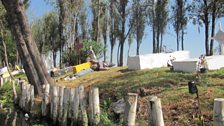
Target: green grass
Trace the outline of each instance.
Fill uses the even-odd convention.
[[[69,73],[63,76],[54,79],[58,79],[57,85],[61,85],[69,87],[76,87],[80,85],[84,85],[87,90],[91,87],[99,87],[100,91],[101,117],[101,125],[115,126],[116,125],[122,125],[122,120],[118,120],[115,116],[110,107],[111,103],[116,101],[122,98],[129,92],[135,93],[139,93],[139,89],[142,88],[146,89],[150,92],[145,96],[139,97],[138,100],[139,108],[137,113],[136,122],[138,126],[144,125],[148,125],[148,99],[150,95],[155,95],[161,98],[165,125],[170,126],[174,125],[195,126],[199,126],[201,122],[200,121],[198,113],[198,105],[196,97],[196,94],[189,94],[188,89],[188,81],[195,80],[198,86],[201,107],[205,123],[205,125],[212,125],[212,121],[213,107],[214,98],[219,98],[224,96],[224,69],[214,71],[210,71],[206,74],[201,74],[197,77],[196,74],[179,72],[171,72],[168,68],[150,69],[133,71],[129,71],[126,67],[118,67],[112,69],[108,71],[104,71],[94,72],[83,76],[74,80],[70,81],[66,81],[59,79],[73,73]],[[23,75],[20,75],[15,78],[27,78]],[[3,95],[8,97],[8,93]]]
[[[99,87],[100,91],[101,101],[101,105],[106,99],[110,98],[114,102],[119,99],[124,97],[128,92],[138,93],[139,88],[143,88],[148,89],[150,93],[146,96],[142,97],[139,97],[139,104],[143,106],[137,116],[137,125],[147,125],[148,121],[147,118],[148,112],[146,111],[148,98],[151,95],[156,95],[162,100],[162,104],[164,116],[165,124],[168,125],[176,125],[173,123],[177,123],[177,125],[184,125],[188,126],[195,125],[200,125],[200,120],[199,120],[197,103],[196,94],[188,94],[188,81],[195,80],[198,85],[199,95],[201,104],[202,112],[204,116],[206,125],[212,125],[212,120],[213,102],[214,98],[222,97],[224,93],[224,79],[223,81],[224,73],[224,69],[219,70],[215,71],[211,71],[207,74],[200,74],[199,77],[192,73],[172,72],[167,68],[151,69],[132,71],[130,71],[125,68],[117,67],[119,68],[114,68],[108,71],[104,71],[96,72],[89,74],[75,80],[71,81],[63,81],[59,82],[59,85],[64,85],[70,87],[76,87],[82,84],[87,87],[92,86]],[[103,109],[104,121],[108,122],[112,125],[115,123],[112,115],[107,109]],[[111,123],[108,119],[113,121]]]

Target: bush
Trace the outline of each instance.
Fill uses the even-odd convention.
[[[88,51],[90,46],[92,46],[92,48],[94,51],[97,57],[97,58],[101,58],[104,50],[103,45],[100,43],[95,42],[97,41],[89,40],[83,40],[83,48],[81,50],[81,54],[80,52],[81,56],[80,55],[81,59],[81,63],[87,62],[86,61],[87,57],[89,57],[89,51]],[[63,63],[70,66],[72,65],[76,65],[77,63],[77,53],[75,49],[71,49],[71,54],[67,53],[69,52],[64,52],[63,57]]]

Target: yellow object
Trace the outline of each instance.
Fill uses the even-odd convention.
[[[84,69],[87,69],[91,67],[91,62],[85,62],[87,63],[80,64],[73,67],[73,72],[76,73],[77,73]]]

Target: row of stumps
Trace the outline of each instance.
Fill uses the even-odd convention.
[[[70,88],[62,87],[54,85],[54,86],[47,84],[43,85],[43,86],[43,92],[41,107],[41,116],[49,118],[49,117],[53,120],[53,124],[62,125],[62,126],[67,125],[81,125],[86,126],[90,125],[91,126],[100,124],[100,109],[99,88],[90,88],[87,96],[82,85],[76,88]],[[34,86],[31,85],[22,80],[22,81],[17,80],[13,80],[5,78],[0,78],[0,88],[10,81],[15,92],[15,85],[20,85],[20,90],[17,98],[17,92],[14,93],[14,99],[21,109],[27,112],[31,111],[34,104]],[[149,126],[164,126],[163,114],[162,111],[161,100],[155,96],[151,96],[149,99]],[[123,125],[128,126],[132,126],[136,125],[135,123],[136,113],[137,107],[138,95],[134,93],[128,93],[125,100],[124,123]],[[214,98],[213,121],[213,126],[224,126],[224,98]]]
[[[87,106],[87,96],[85,95],[84,88],[82,85],[76,88],[68,88],[56,86],[51,86],[48,84],[44,85],[43,84],[44,93],[42,101],[42,116],[46,117],[50,117],[53,121],[53,124],[56,124],[64,126],[68,125],[81,125],[86,126],[91,125],[98,125],[100,121],[100,110],[99,93],[99,89],[97,88],[91,88],[88,93],[88,102],[89,104]]]

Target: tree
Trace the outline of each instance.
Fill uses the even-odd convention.
[[[134,26],[131,28],[135,30],[132,31],[135,33],[135,36],[137,44],[136,55],[139,55],[140,44],[141,44],[143,36],[144,36],[145,25],[146,21],[146,14],[145,9],[143,5],[144,5],[144,1],[142,2],[138,0],[133,0],[132,11],[131,17],[130,24]]]
[[[172,9],[172,24],[174,28],[175,34],[176,32],[177,50],[179,50],[179,46],[180,38],[182,39],[181,42],[182,47],[181,45],[182,50],[184,50],[184,31],[186,27],[187,23],[187,19],[186,14],[187,9],[186,4],[186,0],[175,0],[175,4],[171,7]]]
[[[59,20],[58,22],[58,17],[57,13],[53,12],[50,12],[46,14],[41,18],[33,22],[31,27],[32,29],[33,37],[36,43],[41,54],[43,55],[48,53],[51,52],[53,53],[53,63],[55,68],[56,66],[56,56],[57,52],[60,48],[59,37],[58,30]]]
[[[12,32],[15,37],[18,50],[19,53],[22,60],[25,71],[28,79],[31,84],[35,87],[34,89],[36,94],[40,95],[42,94],[41,85],[44,84],[48,83],[53,84],[51,79],[46,70],[46,67],[40,57],[40,55],[36,45],[34,41],[33,40],[30,29],[28,24],[27,17],[25,14],[24,3],[21,2],[23,1],[13,0],[9,0],[11,1],[5,0],[1,0],[6,10],[7,18],[8,22]]]
[[[163,35],[165,31],[167,25],[168,19],[168,10],[167,6],[168,4],[168,0],[159,0],[156,2],[155,13],[155,22],[154,27],[156,31],[155,33],[156,41],[156,52],[159,53],[160,53],[163,45]]]
[[[218,18],[222,13],[223,15],[222,10],[224,3],[224,1],[220,0],[195,0],[192,4],[190,10],[190,14],[194,24],[199,24],[199,26],[200,26],[204,25],[205,29],[205,48],[206,54],[207,56],[212,55],[213,55],[213,39],[209,45],[209,36],[210,36],[209,32],[211,20],[212,20],[212,30],[211,37],[213,37],[215,28],[215,22],[216,18]]]
[[[211,5],[211,9],[210,11],[212,20],[211,33],[211,37],[214,37],[215,33],[214,34],[215,30],[216,19],[219,18],[224,15],[224,8],[223,10],[224,5],[224,1],[222,0],[212,0]],[[211,39],[210,42],[210,54],[208,55],[213,55],[214,41],[214,39]]]
[[[128,25],[131,27],[129,27],[127,32],[125,32],[126,30],[126,22],[128,18],[129,13],[128,13],[127,9],[128,11],[128,2],[130,1],[126,0],[120,0],[115,2],[115,7],[116,5],[117,10],[114,11],[117,11],[118,15],[119,18],[121,18],[117,21],[119,21],[119,25],[118,29],[119,28],[118,34],[119,38],[118,36],[119,42],[118,49],[119,53],[118,60],[118,66],[123,66],[123,62],[124,46],[125,42],[131,30],[133,25]]]
[[[103,7],[101,7],[102,9],[102,15],[103,13],[102,18],[102,20],[100,21],[102,25],[101,28],[102,26],[101,30],[102,28],[102,33],[104,44],[104,61],[106,61],[106,53],[107,43],[108,33],[109,27],[108,29],[109,21],[109,8],[108,10],[109,6],[107,2],[103,2],[101,6]]]
[[[148,24],[151,26],[152,30],[152,35],[153,33],[152,37],[153,35],[152,39],[153,43],[152,41],[153,45],[153,53],[156,53],[157,46],[155,45],[157,45],[156,42],[156,38],[155,23],[156,23],[155,16],[155,12],[156,14],[155,9],[156,1],[154,0],[146,0],[145,2],[147,14],[148,20]]]
[[[109,26],[110,32],[109,30],[110,45],[111,49],[110,56],[110,63],[113,63],[113,53],[114,47],[116,43],[116,41],[118,37],[119,28],[118,28],[120,21],[119,23],[120,18],[118,12],[116,10],[115,2],[116,2],[115,0],[111,0],[110,3],[110,7],[109,11],[110,15],[109,20]]]
[[[101,28],[100,24],[101,12],[101,1],[99,0],[91,0],[91,7],[93,15],[92,26],[91,34],[92,40],[97,41],[97,43],[100,43],[101,39],[101,31],[100,27]]]

